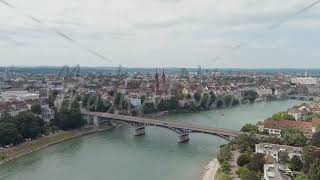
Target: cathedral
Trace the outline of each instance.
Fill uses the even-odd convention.
[[[168,89],[169,85],[166,80],[166,77],[164,69],[163,70],[161,77],[161,80],[158,73],[158,71],[156,68],[156,73],[154,79],[155,80],[154,83],[154,88],[153,92],[158,95],[167,94],[168,94]]]

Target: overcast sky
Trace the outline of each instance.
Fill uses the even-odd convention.
[[[285,67],[320,68],[320,4],[302,13],[291,16],[316,0],[6,0],[16,6],[15,10],[0,4],[0,66],[20,65],[24,66],[45,65],[55,66],[80,64],[82,66],[117,66],[121,64],[126,67],[196,67],[200,65],[204,67],[273,68]],[[57,29],[77,40],[82,47],[69,42],[50,30],[51,28]],[[106,56],[111,61],[105,61],[87,52],[84,47],[88,47]],[[46,24],[41,25],[27,18],[25,14],[38,18]]]

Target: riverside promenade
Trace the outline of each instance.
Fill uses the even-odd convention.
[[[106,127],[108,126],[98,128],[93,126],[87,126],[82,128],[70,131],[66,131],[50,135],[37,139],[14,146],[10,148],[7,148],[0,150],[0,165],[1,165],[16,159],[30,154],[32,153],[59,143],[73,139],[82,136],[90,134],[97,132],[103,131],[113,128],[111,127]]]

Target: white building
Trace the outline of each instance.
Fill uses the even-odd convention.
[[[257,93],[260,97],[265,96],[269,96],[273,94],[271,93],[273,93],[271,88],[267,88],[261,87],[263,88],[257,88],[256,91]]]
[[[279,162],[279,153],[282,152],[287,152],[288,154],[289,159],[291,159],[294,155],[302,157],[301,156],[302,148],[290,146],[285,145],[273,144],[265,143],[255,144],[255,152],[267,155],[269,155],[277,162]]]
[[[130,104],[134,106],[135,108],[139,108],[141,105],[141,98],[129,98],[130,102]]]
[[[11,99],[15,99],[19,101],[34,100],[38,100],[39,98],[39,93],[30,93],[26,91],[5,91],[0,94],[1,98],[6,101]]]
[[[291,81],[293,83],[303,85],[316,85],[317,83],[317,78],[313,77],[294,77],[296,78],[292,78]]]
[[[264,164],[264,172],[263,179],[266,180],[291,180],[290,175],[292,175],[292,171],[291,170],[287,168],[281,167],[281,165],[277,164]],[[284,169],[281,171],[279,170]]]

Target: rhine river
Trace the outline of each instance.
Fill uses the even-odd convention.
[[[155,127],[147,127],[145,136],[139,137],[133,137],[133,128],[126,126],[120,126],[110,131],[102,132],[82,137],[56,145],[8,163],[0,167],[0,179],[3,180],[197,180],[200,173],[209,160],[215,157],[221,144],[227,142],[219,137],[201,134],[191,134],[189,144],[177,144],[177,135],[169,130]],[[246,123],[255,123],[263,120],[270,116],[274,113],[285,110],[303,102],[299,101],[290,100],[286,101],[262,102],[253,104],[243,105],[229,109],[214,110],[198,113],[173,115],[163,119],[169,121],[184,122],[238,130]]]

